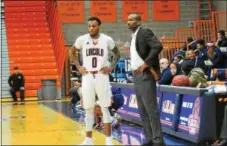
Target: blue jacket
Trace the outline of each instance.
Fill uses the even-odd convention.
[[[171,72],[169,67],[167,68],[164,70],[163,70],[161,78],[159,82],[160,86],[161,84],[164,85],[170,85],[172,82],[173,76]]]

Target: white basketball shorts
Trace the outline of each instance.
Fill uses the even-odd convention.
[[[111,103],[112,94],[109,79],[109,77],[110,76],[99,73],[92,75],[94,74],[87,73],[89,74],[83,75],[82,80],[82,91],[83,105],[84,109],[94,108],[96,101],[95,96],[97,95],[99,101],[99,105],[102,107],[109,107]]]

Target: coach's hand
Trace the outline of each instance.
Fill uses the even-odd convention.
[[[78,69],[81,74],[84,75],[88,73],[86,69],[87,68],[85,68],[81,66],[82,67],[78,67],[80,68]]]
[[[101,70],[102,73],[104,74],[108,74],[112,72],[113,68],[111,67],[103,67]]]
[[[147,64],[145,64],[141,66],[135,71],[138,73],[143,73],[145,69],[149,67]]]

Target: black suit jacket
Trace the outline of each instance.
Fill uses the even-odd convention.
[[[150,29],[146,29],[142,27],[140,27],[137,34],[136,39],[136,49],[139,56],[143,59],[145,63],[154,68],[154,69],[156,73],[159,77],[161,76],[159,62],[159,53],[162,51],[163,47],[161,43],[158,39]]]

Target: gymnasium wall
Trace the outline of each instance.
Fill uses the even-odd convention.
[[[198,18],[198,2],[196,1],[180,1],[180,20],[178,21],[169,21],[153,22],[152,19],[152,1],[148,1],[148,9],[149,14],[148,15],[149,17],[148,22],[142,24],[145,26],[153,30],[156,35],[160,37],[165,36],[174,36],[174,30],[177,28],[188,28],[189,24],[189,22]],[[125,42],[129,39],[130,35],[130,32],[128,31],[126,23],[121,21],[121,3],[119,0],[117,3],[117,19],[118,19],[117,23],[104,23],[102,26],[102,32],[107,34],[111,36],[115,41],[120,42]],[[78,24],[74,23],[70,24],[63,24],[63,30],[65,38],[67,44],[72,44],[78,36],[83,34],[87,32],[87,25],[86,21],[90,15],[90,5],[89,1],[85,1],[84,5],[85,9],[85,22],[83,23]]]
[[[213,0],[212,3],[213,10],[218,11],[227,11],[227,1],[223,0]]]

